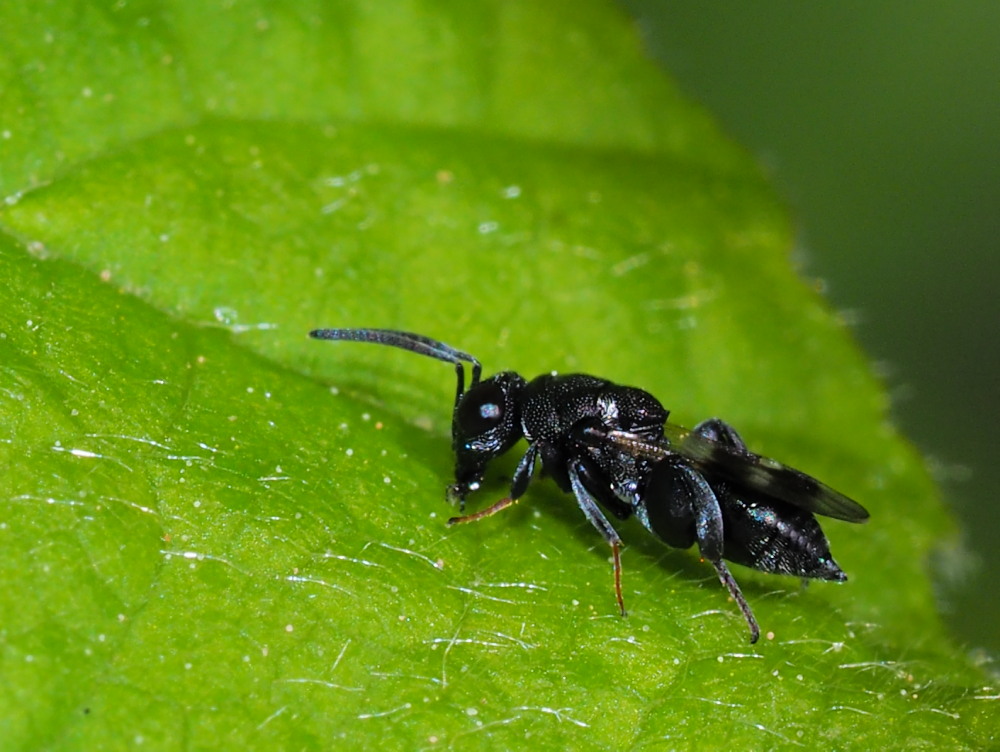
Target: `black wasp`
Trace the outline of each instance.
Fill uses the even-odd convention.
[[[503,371],[481,382],[481,365],[475,357],[425,336],[393,330],[373,329],[323,329],[310,332],[312,338],[368,342],[398,347],[456,365],[457,389],[452,421],[452,443],[456,457],[455,482],[448,487],[448,498],[463,510],[466,496],[480,487],[487,464],[525,438],[529,446],[515,470],[509,495],[482,511],[450,519],[449,524],[479,520],[514,504],[526,491],[538,461],[564,492],[571,492],[586,517],[612,547],[615,591],[620,612],[625,615],[621,584],[620,538],[604,512],[622,521],[634,514],[649,531],[671,547],[687,548],[697,541],[701,556],[711,563],[748,622],[751,644],[759,639],[759,625],[723,558],[766,572],[837,581],[847,578],[831,556],[828,542],[813,514],[819,514],[851,522],[862,522],[870,516],[862,506],[802,472],[751,452],[732,426],[714,417],[689,430],[667,424],[668,412],[650,393],[585,374],[542,375],[529,382],[515,372]],[[463,362],[472,365],[471,385],[466,391]]]

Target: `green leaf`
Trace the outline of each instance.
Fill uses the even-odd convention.
[[[176,1],[60,6],[9,3],[0,8],[0,280],[0,453],[0,574],[0,735],[6,748],[288,748],[519,748],[527,738],[541,748],[721,747],[929,745],[979,749],[997,738],[996,691],[948,638],[935,612],[926,559],[950,527],[919,458],[886,422],[884,394],[844,327],[787,263],[790,235],[785,212],[751,161],[644,59],[630,24],[605,3],[224,3],[212,8]],[[308,341],[311,327],[391,326],[425,333],[477,354],[489,369],[585,371],[652,390],[688,425],[715,413],[736,424],[754,448],[813,473],[865,503],[873,514],[867,527],[826,522],[833,549],[852,581],[812,586],[736,568],[766,636],[751,648],[739,613],[694,553],[668,550],[625,524],[625,621],[616,614],[607,548],[565,495],[539,481],[514,511],[449,531],[442,490],[452,477],[448,427],[454,375],[446,365],[384,348]],[[498,499],[517,457],[499,463],[474,505]]]

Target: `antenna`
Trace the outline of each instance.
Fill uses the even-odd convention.
[[[451,347],[441,342],[422,335],[395,330],[368,328],[333,328],[331,329],[317,329],[310,332],[309,336],[316,339],[365,342],[392,346],[451,363],[456,366],[457,382],[456,405],[464,393],[464,371],[463,362],[469,362],[472,368],[471,387],[479,383],[482,368],[480,362],[471,355]]]

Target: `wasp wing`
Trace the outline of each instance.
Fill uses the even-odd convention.
[[[810,512],[850,522],[864,522],[870,515],[863,506],[807,474],[766,457],[747,451],[740,451],[677,426],[666,424],[664,428],[664,438],[661,443],[634,433],[617,430],[601,431],[601,437],[635,456],[655,461],[673,456],[680,456],[690,461],[708,479],[721,479],[739,488],[785,502]]]

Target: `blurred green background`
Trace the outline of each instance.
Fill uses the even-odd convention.
[[[665,0],[622,0],[637,20],[651,54],[677,77],[688,94],[704,103],[736,138],[753,150],[788,200],[800,232],[796,254],[805,274],[824,280],[829,298],[855,325],[856,335],[881,371],[891,395],[894,419],[928,457],[963,530],[959,541],[945,541],[934,566],[942,606],[959,639],[971,647],[1000,652],[1000,558],[993,555],[1000,532],[997,376],[1000,366],[1000,2],[808,2],[796,1],[682,3]]]

